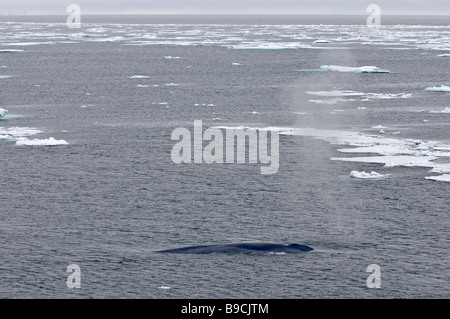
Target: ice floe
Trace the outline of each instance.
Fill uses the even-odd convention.
[[[308,94],[326,97],[336,97],[335,99],[319,100],[309,100],[309,102],[317,103],[322,104],[335,104],[340,102],[357,101],[353,98],[359,97],[361,101],[368,101],[382,99],[404,99],[409,98],[413,95],[409,93],[366,93],[347,90],[332,90],[328,91],[310,91],[304,92]],[[341,97],[353,97],[352,99]]]
[[[55,138],[51,137],[47,139],[35,139],[31,140],[26,138],[18,138],[16,142],[16,145],[25,146],[53,146],[64,145],[68,145],[68,143],[64,140],[56,140]]]
[[[445,175],[437,176],[425,177],[426,179],[431,180],[437,181],[450,182],[450,174],[443,174]]]
[[[366,98],[369,99],[404,99],[409,98],[413,95],[409,93],[367,93]]]
[[[16,127],[6,128],[0,127],[0,140],[3,141],[15,141],[20,138],[23,138],[42,133],[41,131],[34,128],[24,127]]]
[[[0,119],[5,116],[8,112],[8,110],[0,108]]]
[[[437,92],[450,92],[450,87],[448,86],[441,85],[441,86],[437,87],[439,86],[428,87],[424,90],[426,91]]]
[[[391,72],[387,70],[383,70],[375,66],[371,66],[353,67],[342,66],[330,65],[324,65],[319,68],[326,71],[342,72],[355,73],[388,73]]]
[[[450,113],[450,108],[448,107],[446,107],[446,108],[440,111],[430,111],[430,113]]]
[[[52,137],[45,139],[27,139],[30,137],[41,133],[43,132],[35,128],[23,127],[16,127],[6,128],[0,127],[0,141],[7,141],[16,142],[16,145],[27,145],[34,146],[41,145],[46,146],[67,145],[68,143],[63,140],[57,140]]]
[[[16,127],[6,128],[0,127],[0,135],[7,136],[8,136],[14,139],[20,137],[27,137],[41,133],[43,132],[35,128],[23,127]]]
[[[331,41],[322,39],[317,39],[319,40],[314,41],[314,43],[331,43]]]
[[[11,45],[36,42],[47,43],[78,43],[84,41],[120,42],[126,45],[176,45],[181,46],[214,45],[237,49],[347,49],[342,45],[361,46],[373,45],[392,50],[441,50],[437,54],[444,56],[450,51],[450,38],[448,34],[448,25],[385,25],[375,30],[362,25],[310,25],[294,24],[288,25],[240,24],[234,25],[217,23],[209,24],[115,24],[82,23],[84,27],[83,32],[77,33],[61,28],[60,24],[50,23],[12,22],[10,23],[1,23],[0,45]],[[330,42],[338,45],[333,48],[328,47]]]
[[[1,51],[0,49],[0,53],[19,53],[24,52],[24,50],[14,49],[2,49]]]
[[[114,37],[98,38],[91,38],[87,41],[96,42],[116,42],[125,40],[127,39],[122,36],[112,36]],[[90,36],[85,36],[88,37]]]
[[[307,48],[311,48],[311,46],[306,44],[290,42],[268,43],[262,42],[264,43],[241,43],[243,44],[229,46],[229,48],[242,50],[245,49],[256,49],[273,50],[294,49]]]
[[[385,174],[387,175],[380,174],[374,171],[368,173],[364,171],[361,172],[357,171],[351,171],[350,176],[350,177],[360,179],[381,179],[390,176],[390,174]]]
[[[346,90],[333,90],[329,91],[307,91],[306,93],[308,94],[321,96],[330,97],[349,96],[364,96],[365,94],[366,93],[352,91]]]
[[[424,141],[412,139],[399,139],[387,137],[384,135],[372,135],[358,132],[309,128],[269,127],[265,128],[254,128],[254,129],[277,130],[280,135],[312,137],[330,142],[331,144],[349,146],[346,148],[341,148],[336,151],[341,153],[352,154],[363,154],[366,156],[332,157],[331,160],[348,162],[371,163],[383,164],[387,167],[395,167],[399,166],[412,167],[424,167],[432,169],[432,172],[443,173],[450,173],[450,163],[444,163],[434,162],[439,158],[450,158],[450,145],[439,141]]]
[[[342,102],[355,101],[355,99],[351,99],[335,98],[336,99],[318,100],[308,100],[308,102],[320,104],[334,104]]]
[[[135,79],[144,79],[149,78],[149,76],[143,75],[134,75],[128,78]]]

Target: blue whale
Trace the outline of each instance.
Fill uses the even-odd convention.
[[[312,250],[314,249],[306,245],[294,244],[286,244],[264,243],[232,243],[228,244],[206,245],[197,246],[193,246],[157,251],[160,253],[187,254],[201,254],[224,253],[235,253],[258,254],[274,254],[278,253],[295,254]]]

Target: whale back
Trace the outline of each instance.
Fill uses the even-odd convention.
[[[223,253],[248,253],[259,254],[282,253],[294,254],[307,251],[314,250],[310,247],[305,245],[296,244],[284,245],[286,244],[264,243],[233,243],[229,244],[206,245],[198,246],[192,246],[158,251],[161,253],[190,254],[200,254]]]
[[[289,244],[288,247],[302,251],[310,251],[314,249],[310,247],[305,245],[297,244]]]

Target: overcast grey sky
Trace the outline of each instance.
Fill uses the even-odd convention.
[[[450,0],[346,0],[335,1],[331,0],[124,0],[20,0],[0,0],[0,14],[66,14],[66,7],[71,3],[80,5],[82,14],[351,14],[357,14],[366,15],[366,9],[369,4],[378,4],[381,8],[383,14],[431,14],[450,15]]]

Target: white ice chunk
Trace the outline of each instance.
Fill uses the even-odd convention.
[[[448,107],[447,106],[444,110],[440,111],[430,111],[430,113],[450,113],[450,108]]]
[[[439,173],[443,174],[446,173],[450,173],[450,163],[445,163],[441,164],[436,164],[430,171],[430,172],[435,173]]]
[[[141,75],[134,75],[128,78],[136,79],[149,78],[149,76]]]
[[[342,72],[359,73],[388,73],[391,72],[387,70],[383,70],[375,66],[371,66],[353,67],[342,66],[330,65],[324,65],[319,68],[326,71]]]
[[[57,140],[52,137],[51,137],[47,139],[36,139],[30,140],[26,138],[21,138],[17,139],[16,144],[16,145],[37,146],[51,146],[64,145],[68,145],[68,143],[64,140]]]
[[[373,171],[369,173],[367,173],[364,171],[361,172],[357,171],[351,171],[350,175],[352,178],[363,179],[378,179],[385,178],[389,176],[389,174],[384,175]]]
[[[24,127],[14,127],[6,129],[2,127],[0,127],[0,134],[2,135],[6,135],[10,136],[14,138],[32,136],[38,134],[43,132],[34,128]]]
[[[56,42],[50,41],[48,42],[18,42],[4,43],[1,45],[14,46],[29,46],[47,44],[56,44]],[[19,52],[19,50],[9,50],[10,53],[15,53]]]
[[[425,177],[426,179],[431,180],[437,181],[450,182],[450,174],[443,174],[445,175],[437,176]]]
[[[24,50],[14,49],[2,49],[1,51],[0,49],[0,53],[19,53],[24,52]]]
[[[8,110],[0,108],[0,118],[4,117],[8,112]]]
[[[382,144],[380,145],[376,145],[361,147],[341,149],[338,149],[339,152],[346,153],[373,153],[383,155],[419,155],[420,151],[417,151],[406,146],[398,145],[390,145]]]
[[[355,101],[354,99],[348,99],[338,98],[334,98],[336,99],[318,100],[308,100],[308,102],[320,104],[329,104],[329,105],[338,103],[342,102]]]
[[[306,44],[291,42],[269,43],[264,42],[262,43],[247,43],[243,43],[238,45],[229,46],[230,48],[235,49],[258,49],[275,50],[292,49],[307,48],[311,48],[311,46]]]
[[[441,85],[440,87],[436,86],[426,88],[425,91],[438,92],[450,92],[450,87],[448,86]]]
[[[368,93],[367,96],[368,99],[389,99],[408,98],[412,96],[412,94],[400,93],[394,94],[396,93]]]
[[[352,91],[348,90],[332,90],[330,91],[309,91],[305,92],[305,93],[313,95],[323,96],[330,97],[352,96],[364,96],[365,94],[366,93]]]
[[[412,94],[406,93],[366,93],[347,90],[333,90],[329,91],[308,91],[304,93],[315,95],[331,97],[344,97],[348,96],[355,97],[361,96],[359,97],[363,98],[362,101],[369,101],[372,99],[391,99],[408,98],[412,96]],[[346,101],[345,99],[341,101]]]
[[[435,163],[431,162],[436,158],[428,157],[404,156],[374,156],[370,157],[360,157],[338,158],[334,157],[330,160],[350,162],[368,163],[372,163],[385,164],[386,167],[396,167],[400,166],[411,167],[433,167]]]

